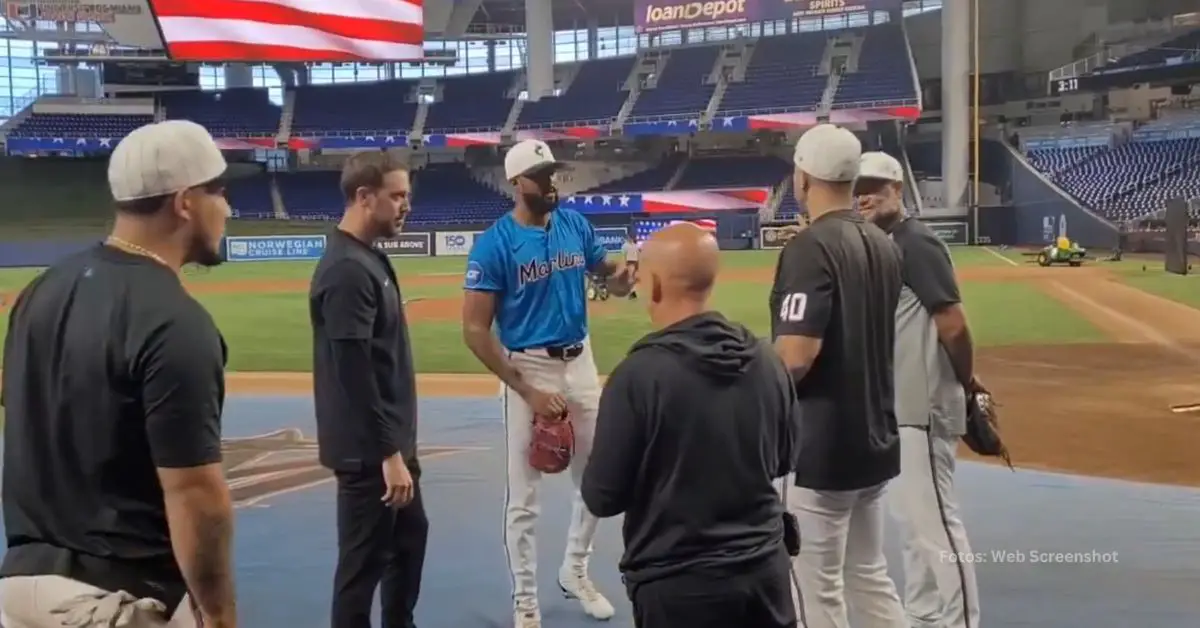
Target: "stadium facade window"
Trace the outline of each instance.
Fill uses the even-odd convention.
[[[3,59],[0,63],[0,123],[15,115],[43,94],[54,94],[59,92],[58,72],[56,67],[36,64],[35,57],[58,44],[11,39],[3,39],[0,48]]]
[[[903,5],[902,13],[904,17],[907,17],[933,11],[941,10],[943,6],[943,0],[906,0]]]

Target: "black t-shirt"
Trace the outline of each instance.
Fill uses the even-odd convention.
[[[410,468],[417,469],[417,405],[415,373],[406,320],[395,272],[386,256],[338,229],[329,235],[328,246],[316,268],[310,289],[310,319],[313,327],[314,387],[320,462],[332,470],[357,472],[399,452]]]
[[[173,557],[162,490],[156,469],[193,467],[221,462],[221,416],[224,398],[225,344],[207,311],[188,295],[174,272],[151,259],[99,245],[46,270],[19,295],[12,310],[4,349],[3,398],[6,414],[4,432],[3,509],[8,548],[0,575],[68,575],[108,589],[113,585],[90,576],[130,566],[155,581],[155,597],[169,601],[161,589],[182,586],[182,578]]]
[[[899,474],[899,444],[893,392],[894,318],[902,287],[901,257],[897,248],[885,233],[848,209],[824,214],[786,244],[780,256],[770,300],[773,337],[792,335],[823,339],[822,349],[807,375],[795,385],[801,405],[801,432],[796,474],[796,486],[819,490],[851,490],[873,486]]]

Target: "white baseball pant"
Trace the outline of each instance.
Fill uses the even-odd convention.
[[[575,434],[575,450],[569,470],[575,485],[564,565],[586,570],[598,522],[583,503],[579,487],[592,447],[600,396],[602,391],[589,340],[584,339],[582,354],[572,360],[553,358],[538,350],[510,353],[509,359],[528,384],[548,392],[558,392],[566,396]],[[507,485],[505,499],[505,538],[506,556],[511,576],[514,601],[521,604],[534,604],[537,598],[535,526],[540,510],[537,488],[543,474],[529,466],[527,453],[531,440],[533,413],[522,397],[502,384],[502,398],[507,445]]]
[[[126,592],[111,592],[62,576],[43,575],[39,576],[17,576],[0,579],[0,623],[6,628],[59,628],[63,626],[121,626],[127,628],[196,628],[195,616],[186,597],[171,617],[165,616],[165,606],[157,600],[136,598]]]
[[[890,509],[901,524],[904,544],[905,600],[906,611],[913,628],[979,628],[979,599],[974,563],[963,558],[972,552],[960,514],[954,488],[954,476],[958,438],[939,434],[923,428],[900,427],[902,472],[889,489]]]
[[[816,491],[794,486],[789,476],[787,507],[797,518],[800,532],[800,555],[793,560],[794,597],[801,625],[807,628],[849,628],[848,607],[853,608],[857,621],[855,628],[909,628],[895,585],[887,573],[887,563],[883,552],[884,514],[883,499],[886,483],[860,490],[842,491]]]

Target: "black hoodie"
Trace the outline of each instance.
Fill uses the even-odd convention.
[[[757,339],[750,331],[712,311],[691,317],[639,340],[611,375],[602,394],[593,449],[582,480],[581,492],[589,511],[602,518],[625,513],[623,532],[625,551],[620,567],[629,583],[639,583],[697,570],[721,576],[743,572],[746,567],[782,551],[782,506],[772,481],[792,471],[798,408],[788,374],[770,345]]]

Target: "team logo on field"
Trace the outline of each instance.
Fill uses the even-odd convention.
[[[286,428],[257,436],[224,439],[222,443],[223,465],[235,506],[242,507],[256,505],[272,497],[317,486],[333,479],[333,473],[319,464],[316,439],[306,438],[298,428]],[[421,446],[418,458],[433,458],[474,450],[478,448],[440,446]]]

